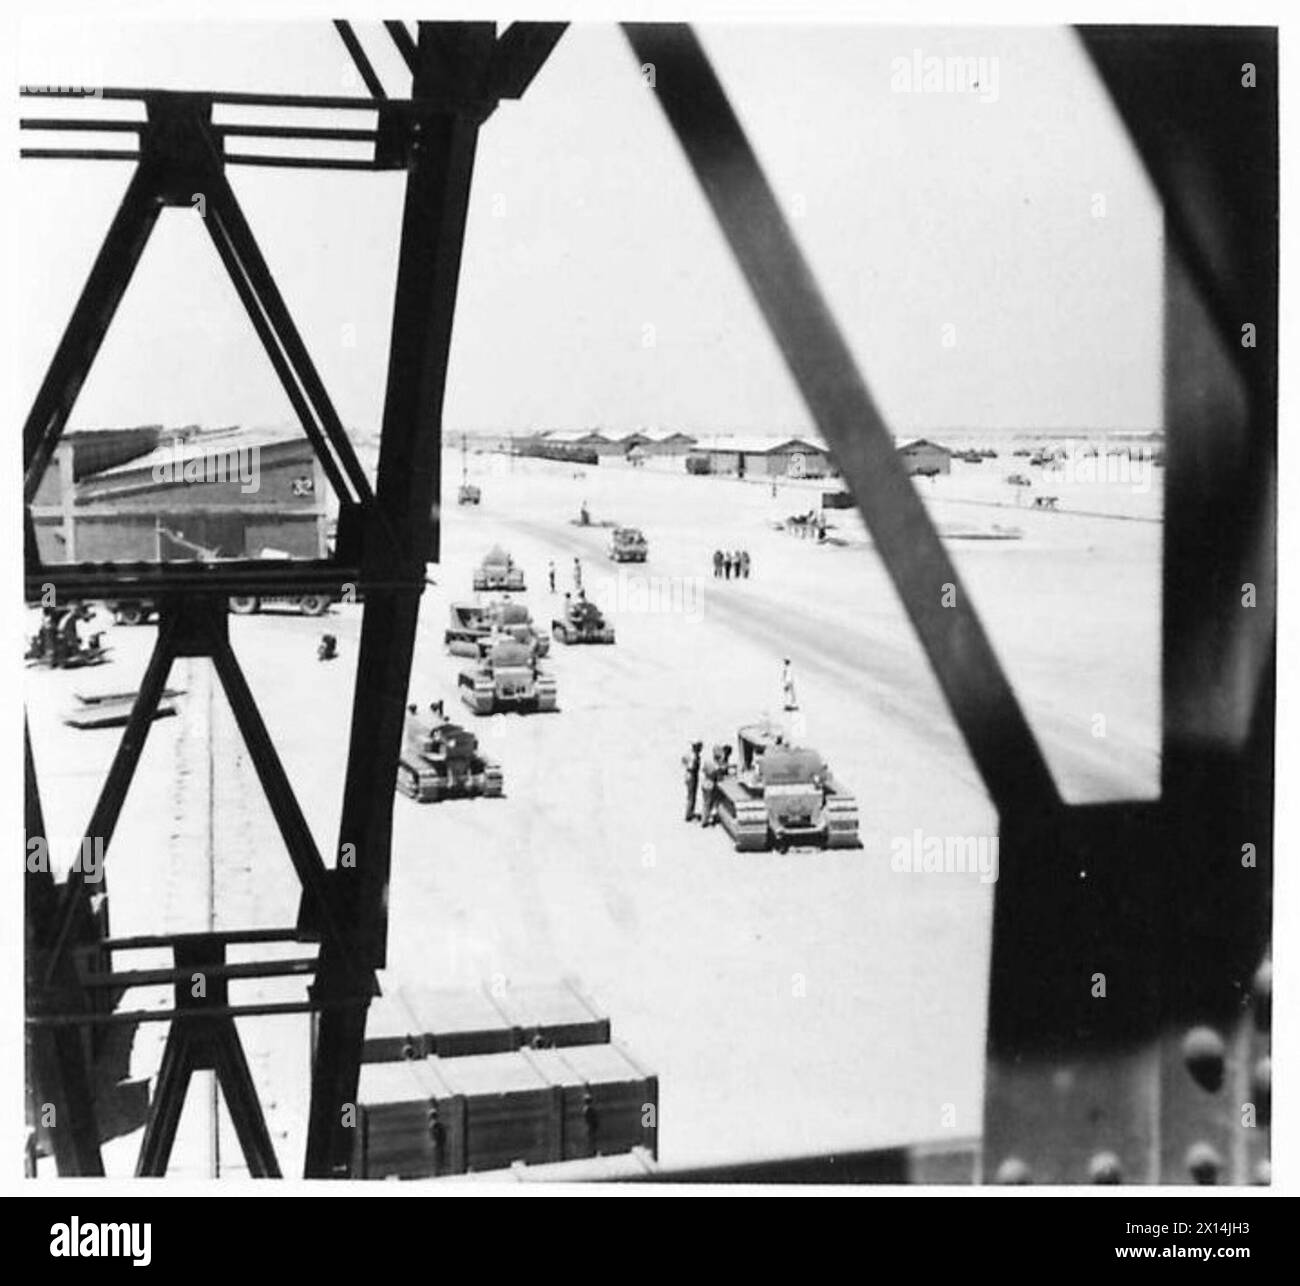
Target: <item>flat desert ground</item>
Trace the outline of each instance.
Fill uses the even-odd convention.
[[[468,474],[484,489],[481,506],[455,505],[461,455],[445,455],[441,563],[430,566],[408,698],[423,703],[441,698],[504,769],[505,797],[422,805],[396,797],[386,989],[576,979],[611,1019],[614,1037],[660,1078],[660,1158],[669,1165],[971,1138],[979,1135],[993,882],[969,873],[915,873],[891,868],[895,839],[914,835],[996,837],[998,820],[857,511],[831,511],[835,541],[822,546],[774,529],[773,522],[811,507],[822,484],[686,476],[680,460],[586,467],[471,453]],[[1036,478],[1028,494],[1058,494],[1058,512],[1035,510],[1004,475],[1029,468],[1008,451],[917,487],[945,531],[1019,526],[1023,539],[946,542],[1066,799],[1154,798],[1159,774],[1160,469],[1147,483]],[[299,887],[223,697],[202,660],[175,666],[181,716],[156,722],[107,861],[113,935],[292,924]],[[684,823],[681,759],[690,741],[733,742],[738,726],[765,716],[782,720],[781,658],[791,658],[803,723],[797,730],[857,797],[864,847],[858,851],[736,854],[724,832]],[[282,613],[231,618],[231,637],[322,853],[335,852],[362,607],[340,604],[323,620]],[[471,568],[498,542],[526,569],[526,600],[544,627],[560,607],[545,585],[551,558],[563,592],[579,557],[588,594],[606,607],[619,636],[614,647],[552,647],[560,711],[475,718],[457,700],[458,660],[443,650],[450,603],[471,598]],[[66,866],[121,733],[73,730],[58,719],[77,693],[135,688],[156,634],[153,626],[109,629],[113,664],[82,672],[29,671],[27,704],[51,841]],[[239,1021],[284,1172],[301,1174],[308,1094],[309,1022],[300,1016]],[[217,1150],[223,1175],[244,1168],[228,1118],[214,1143],[203,1076],[191,1090],[170,1173],[203,1178]],[[651,543],[648,563],[618,567],[607,558],[608,530],[572,523],[585,500],[593,518],[642,527]],[[133,1075],[156,1072],[166,1026],[146,1023],[135,1037]],[[710,558],[717,547],[751,552],[749,580],[715,581]],[[237,1000],[300,998],[301,982],[240,983]],[[109,1174],[131,1173],[140,1131],[105,1145]],[[326,629],[339,637],[339,660],[319,664],[315,644]],[[168,1001],[157,991],[131,994],[132,1008]],[[167,962],[134,956],[117,968]]]

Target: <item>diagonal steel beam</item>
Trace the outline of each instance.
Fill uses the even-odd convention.
[[[348,483],[335,482],[341,501],[358,503],[372,500],[371,487],[336,412],[226,176],[216,161],[206,167],[207,217],[214,242],[219,235],[229,247],[222,255],[223,263],[232,257],[238,264],[238,275],[231,273],[242,300],[250,294],[264,318],[264,327],[272,334],[316,414],[303,425],[328,471],[331,454]],[[238,285],[241,275],[247,284],[242,288]]]
[[[219,211],[214,209],[204,220],[205,226],[283,388],[318,457],[331,485],[343,504],[352,491],[325,439],[323,429],[291,364],[252,286]]]
[[[893,439],[816,284],[757,159],[696,35],[685,25],[625,24],[624,31],[640,63],[655,65],[657,96],[810,412],[853,493],[896,590],[919,637],[969,751],[999,812],[1033,801],[1048,805],[1059,799],[1050,772],[965,589],[921,501],[898,460]]]
[[[24,499],[31,504],[55,448],[153,230],[160,211],[151,174],[145,167],[137,167],[115,214],[27,418],[24,429]]]
[[[1277,31],[1269,28],[1158,27],[1138,29],[1120,26],[1081,26],[1077,33],[1105,86],[1160,199],[1169,240],[1178,247],[1183,266],[1224,341],[1225,352],[1248,383],[1260,382],[1266,403],[1273,383],[1277,328],[1276,310],[1268,305],[1276,292],[1277,247],[1266,244],[1254,231],[1277,223],[1279,170],[1276,59]],[[1204,92],[1185,102],[1186,68],[1193,61],[1214,69]],[[1258,328],[1256,347],[1242,347],[1241,326],[1251,320]],[[1178,111],[1155,110],[1154,103],[1179,103]],[[1256,79],[1249,86],[1243,73],[1249,66]]]
[[[164,621],[160,625],[157,639],[121,739],[85,833],[85,841],[100,842],[105,860],[131,783],[140,759],[176,653],[177,632],[172,622]],[[79,861],[63,886],[58,926],[45,976],[47,986],[52,983],[74,927],[85,891],[85,874]]]
[[[334,26],[368,90],[378,100],[387,100],[387,95],[380,80],[354,31],[350,22],[345,20],[334,20]]]
[[[416,43],[404,21],[396,20],[385,20],[383,24],[413,76],[417,74],[419,63]]]
[[[498,39],[490,73],[492,94],[499,98],[518,99],[523,95],[561,38],[568,24],[560,23],[517,22],[510,25]]]
[[[346,945],[337,923],[330,896],[329,875],[244,675],[224,630],[214,630],[209,636],[212,659],[280,832],[307,899],[313,906],[324,940],[338,950],[346,950]]]

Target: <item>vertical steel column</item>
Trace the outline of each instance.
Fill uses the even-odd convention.
[[[441,497],[441,418],[465,224],[479,125],[492,105],[481,102],[482,86],[496,38],[493,24],[422,23],[416,52],[413,99],[439,103],[437,111],[415,122],[407,184],[375,502],[398,538],[407,587],[368,590],[365,600],[339,845],[352,844],[356,866],[340,866],[335,872],[341,928],[366,963],[377,968],[385,963],[392,810],[397,763],[426,562],[437,557],[437,510]],[[329,1177],[345,1171],[352,1147],[342,1119],[343,1105],[355,1102],[367,1004],[365,1000],[326,1007],[321,1014],[314,1058],[306,1177]],[[357,995],[356,981],[329,943],[323,944],[314,998],[324,1002]]]
[[[1065,809],[1057,819],[1017,815],[1004,831],[995,906],[984,1143],[986,1179],[1008,1182],[1244,1183],[1264,1176],[1270,1085],[1252,1028],[1267,1029],[1268,987],[1260,967],[1268,950],[1271,869],[1276,418],[1275,379],[1277,165],[1275,32],[1242,30],[1105,28],[1082,33],[1162,199],[1165,216],[1165,425],[1168,437],[1163,576],[1162,797],[1159,803]]]
[[[38,1026],[26,1028],[29,1103],[36,1133],[48,1145],[60,1176],[98,1177],[104,1175],[94,1097],[88,1073],[86,1046],[80,1030],[73,1026]],[[25,870],[25,953],[26,1009],[29,1016],[58,1011],[74,1011],[86,1002],[78,989],[70,958],[66,958],[51,980],[45,978],[50,946],[56,934],[58,895],[51,871]],[[25,830],[28,843],[38,838],[48,844],[28,727],[25,722]]]

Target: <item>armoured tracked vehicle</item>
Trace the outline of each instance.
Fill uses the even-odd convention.
[[[399,792],[420,802],[435,802],[446,798],[482,796],[499,797],[503,792],[503,779],[500,766],[484,757],[473,734],[445,717],[440,704],[431,706],[428,716],[422,716],[414,705],[408,707],[403,744],[395,786]]]
[[[555,619],[552,624],[553,637],[566,644],[589,643],[611,644],[615,642],[615,629],[606,622],[598,606],[583,599],[570,602],[564,615]]]
[[[511,556],[499,546],[494,546],[485,556],[482,563],[473,573],[473,587],[475,591],[497,590],[514,592],[524,590],[525,582],[522,569],[515,564]]]
[[[478,505],[481,501],[481,489],[475,484],[463,483],[458,490],[458,505],[471,504]]]
[[[493,637],[484,655],[476,663],[460,671],[458,686],[462,700],[475,714],[486,715],[506,709],[548,711],[557,709],[557,691],[554,677],[543,671],[527,646],[507,637]]]
[[[733,774],[721,779],[718,818],[733,840],[737,852],[797,847],[860,848],[856,799],[837,782],[818,751],[789,744],[781,733],[767,725],[743,726],[738,733],[739,762]]]
[[[484,605],[463,603],[453,604],[450,610],[451,622],[445,634],[445,645],[452,655],[482,657],[495,635],[502,635],[526,646],[539,658],[549,654],[550,639],[538,631],[526,605],[505,601],[496,601]]]

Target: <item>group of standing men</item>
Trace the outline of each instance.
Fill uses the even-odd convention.
[[[750,556],[748,550],[730,551],[715,550],[713,557],[714,578],[748,578],[750,573]]]
[[[575,555],[573,562],[573,577],[574,589],[584,598],[582,578],[582,568],[581,559]],[[548,563],[548,576],[549,592],[553,594],[557,590],[556,577],[556,568],[555,563],[552,558]]]
[[[721,782],[732,770],[730,745],[714,746],[712,762],[706,765],[702,763],[703,742],[696,741],[691,743],[690,751],[682,760],[685,771],[686,797],[685,821],[700,820],[704,828],[716,824],[718,805],[721,793]]]

